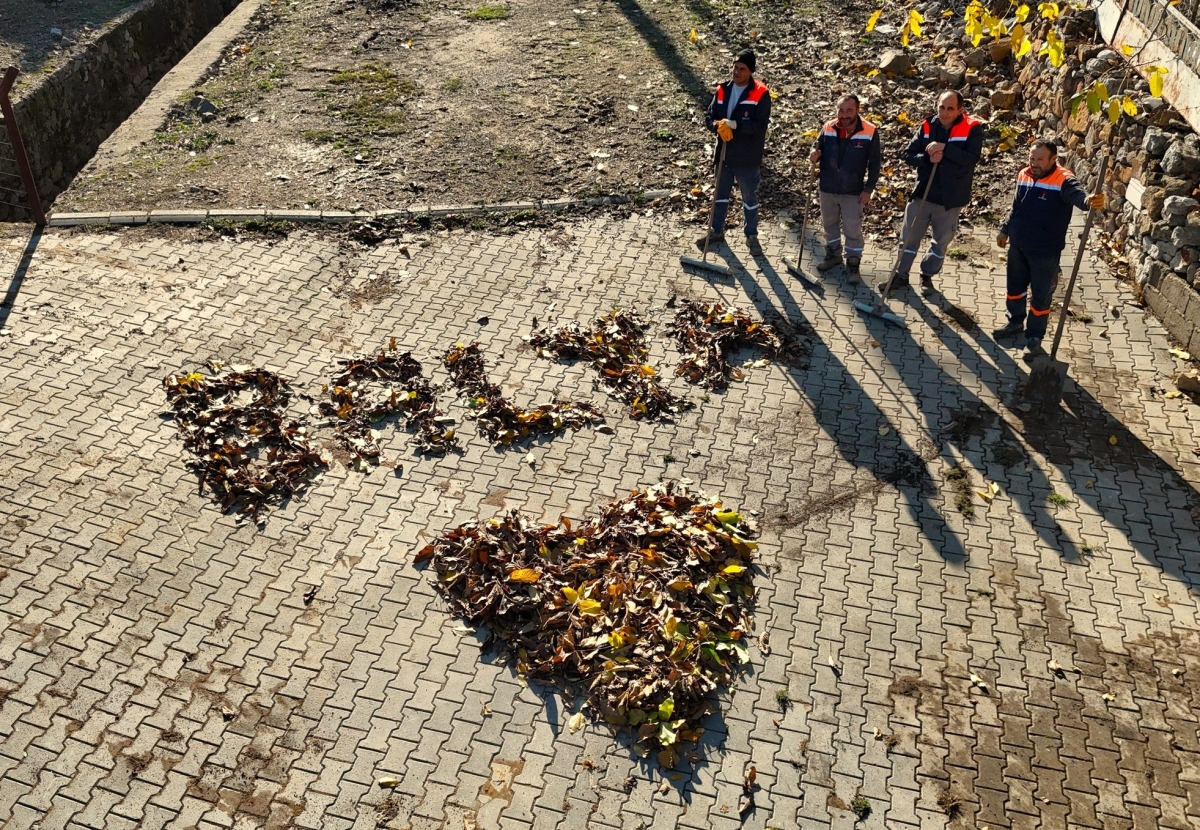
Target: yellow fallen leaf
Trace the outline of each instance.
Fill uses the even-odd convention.
[[[698,34],[696,29],[691,29],[689,36],[689,41],[692,43],[696,43],[698,40]]]
[[[1181,397],[1182,393],[1177,390],[1173,390],[1164,394],[1165,399],[1173,399]]]
[[[603,607],[600,602],[593,600],[582,600],[577,603],[577,607],[581,614],[588,616],[601,616],[603,613]]]
[[[743,566],[735,564],[731,564],[724,567],[721,572],[727,575],[738,575],[745,572],[746,568]]]
[[[575,603],[579,601],[579,593],[576,589],[568,587],[564,587],[561,589],[565,598],[571,603]]]
[[[527,584],[532,584],[537,582],[542,574],[538,571],[530,568],[524,568],[515,570],[508,575],[508,581],[513,582]]]
[[[1108,440],[1109,444],[1114,446],[1118,444],[1118,440],[1116,436],[1112,435]]]
[[[878,9],[871,14],[868,19],[866,25],[865,30],[868,34],[873,31],[882,13],[882,9]]]
[[[376,780],[377,785],[381,788],[392,789],[398,786],[399,780],[393,777],[382,777]]]
[[[577,732],[585,725],[585,718],[582,712],[577,712],[569,718],[568,725],[572,734]]]

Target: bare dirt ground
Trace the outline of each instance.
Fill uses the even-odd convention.
[[[0,67],[17,66],[23,73],[15,88],[14,99],[18,98],[37,85],[41,77],[50,72],[72,54],[82,50],[103,31],[105,25],[139,4],[140,0],[0,0]],[[51,34],[55,28],[62,34]]]
[[[834,6],[787,2],[716,5],[690,0],[588,0],[570,8],[540,0],[513,0],[503,7],[388,0],[314,0],[267,7],[195,90],[189,90],[156,135],[88,167],[55,205],[60,210],[225,206],[385,208],[432,204],[479,204],[669,189],[697,215],[707,208],[713,138],[701,125],[713,84],[725,78],[736,50],[750,45],[759,54],[757,75],[773,89],[774,105],[762,194],[768,206],[795,207],[811,185],[795,168],[840,92],[856,91],[867,100],[866,112],[884,129],[886,171],[871,223],[877,239],[892,236],[891,221],[911,180],[899,154],[937,95],[915,75],[888,78],[871,72],[883,50],[896,47],[904,10],[886,11],[874,33],[862,31],[875,4],[855,0]],[[1000,211],[1018,159],[1005,152],[981,164],[979,194],[967,217]],[[956,59],[950,37],[956,20],[927,11],[927,37],[915,44],[913,56],[939,64]],[[981,108],[996,80],[1012,76],[1008,65],[992,65],[981,71],[973,96]],[[218,108],[204,119],[185,103],[195,93]],[[999,143],[999,132],[990,130],[988,153]]]

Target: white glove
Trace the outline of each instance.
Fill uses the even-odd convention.
[[[732,130],[737,130],[737,123],[735,120],[726,118],[728,119],[724,119],[724,124]]]

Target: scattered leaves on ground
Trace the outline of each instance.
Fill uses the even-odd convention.
[[[266,369],[238,366],[228,367],[213,361],[208,375],[198,372],[165,377],[164,386],[185,446],[197,456],[192,465],[205,485],[209,486],[224,509],[238,507],[240,512],[255,518],[268,503],[277,503],[301,491],[317,473],[328,465],[311,443],[306,425],[287,417],[286,409],[292,393],[287,380]]]
[[[781,339],[773,327],[750,317],[735,308],[727,307],[720,303],[703,303],[690,299],[681,299],[669,332],[678,342],[683,358],[675,372],[691,383],[716,391],[723,391],[731,380],[741,380],[744,376],[742,370],[732,365],[729,360],[730,355],[740,348],[755,347],[763,350],[766,355],[765,360],[775,359],[782,347]]]
[[[381,451],[380,434],[375,425],[392,415],[405,414],[407,427],[416,431],[414,442],[421,453],[440,455],[459,446],[449,419],[437,407],[437,389],[424,376],[421,365],[408,351],[398,353],[394,337],[388,347],[374,354],[337,361],[341,371],[323,389],[330,399],[319,404],[322,414],[337,418],[337,438],[359,464],[378,463]]]
[[[538,524],[516,512],[487,522],[466,524],[442,536],[417,553],[416,563],[431,562],[437,577],[436,586],[456,615],[491,628],[493,638],[515,658],[517,671],[528,679],[555,685],[569,695],[582,693],[592,717],[633,734],[637,751],[644,756],[657,749],[659,763],[669,768],[678,762],[680,744],[700,739],[704,718],[715,710],[712,692],[730,684],[749,660],[755,527],[742,514],[673,482],[664,482],[609,504],[598,517],[576,526],[564,517],[557,525]]]
[[[446,353],[443,362],[450,373],[452,382],[467,398],[468,404],[475,412],[475,419],[480,429],[494,444],[509,445],[520,438],[535,434],[552,434],[568,428],[574,429],[603,423],[603,416],[595,407],[585,402],[555,401],[525,410],[519,409],[504,396],[500,388],[489,382],[482,354],[477,341],[468,346],[457,345]],[[531,452],[526,461],[532,466],[536,462]]]
[[[542,355],[548,351],[560,360],[587,359],[599,374],[600,380],[611,389],[616,397],[631,408],[631,418],[665,419],[693,406],[662,387],[658,371],[647,363],[648,349],[645,343],[645,333],[651,324],[635,313],[617,309],[607,315],[598,318],[586,329],[576,322],[554,331],[539,328],[527,340]]]

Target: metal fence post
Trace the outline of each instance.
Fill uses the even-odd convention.
[[[38,194],[35,181],[15,117],[9,93],[19,73],[17,67],[9,67],[0,81],[0,112],[3,116],[14,154],[14,160],[22,181],[28,205],[36,226],[46,226],[46,218]]]

